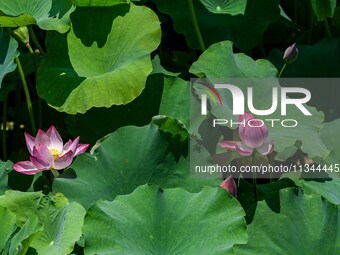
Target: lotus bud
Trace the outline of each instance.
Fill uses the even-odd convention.
[[[234,196],[238,195],[237,194],[237,188],[236,183],[232,177],[230,176],[224,180],[220,185],[220,187],[221,187],[228,191],[228,192]]]
[[[29,32],[27,26],[22,26],[24,27],[20,27],[14,30],[13,32],[25,45],[29,44]]]
[[[285,50],[283,58],[286,63],[290,64],[296,61],[298,57],[299,53],[297,47],[296,48],[296,43],[294,43],[294,44],[290,46]]]

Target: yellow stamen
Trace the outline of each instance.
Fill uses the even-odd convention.
[[[52,148],[49,149],[49,150],[51,153],[53,157],[54,161],[55,161],[59,158],[60,152],[59,150]]]

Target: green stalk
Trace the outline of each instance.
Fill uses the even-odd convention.
[[[282,68],[278,76],[278,78],[282,78],[281,77],[285,69],[287,64],[285,63]]]
[[[58,171],[58,170],[51,169],[51,171],[53,175],[54,178],[58,177],[60,175]]]
[[[30,25],[29,27],[29,31],[33,42],[42,54],[44,54],[44,52],[35,35],[33,28]],[[41,128],[42,124],[42,107],[41,100],[38,96],[38,124]],[[35,77],[37,80],[37,72],[38,64],[34,54],[35,54],[30,44],[27,45],[27,46],[29,50],[32,55],[33,60],[35,68]]]
[[[200,46],[201,51],[204,52],[206,48],[202,37],[198,23],[194,6],[193,1],[194,0],[188,0],[189,10],[190,8],[190,13],[192,21],[197,38]]]
[[[31,125],[32,131],[34,133],[36,133],[36,128],[35,124],[33,108],[29,91],[25,77],[25,75],[20,61],[19,57],[15,57],[15,60],[17,64],[20,76],[22,81],[25,94],[28,111]]]
[[[257,184],[257,182],[256,173],[254,170],[253,177],[253,184],[254,192],[254,196],[256,203],[258,200]],[[255,149],[252,155],[252,164],[253,166],[256,165],[256,152]]]
[[[6,140],[7,134],[6,135],[7,131],[7,99],[5,99],[3,103],[3,114],[2,129],[3,127],[2,134],[2,138],[3,156],[3,160],[6,161],[7,161],[7,138]]]
[[[30,246],[31,241],[32,243],[32,239],[30,236],[28,239],[23,241],[24,247],[21,253],[21,255],[26,255],[27,252]]]
[[[33,29],[32,26],[28,26],[30,36],[35,46],[39,49],[40,53],[44,55],[45,53],[38,40],[37,37],[36,37]]]
[[[34,54],[34,52],[30,44],[28,43],[27,42],[26,47],[30,50],[28,51],[32,54]]]

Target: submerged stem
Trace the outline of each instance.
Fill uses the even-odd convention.
[[[25,94],[28,111],[29,116],[32,130],[33,133],[36,133],[36,128],[35,124],[33,108],[31,99],[25,76],[21,63],[19,57],[15,57],[15,60],[17,64],[19,72],[22,82]]]
[[[192,21],[197,38],[200,46],[201,51],[204,52],[206,48],[205,47],[205,46],[202,35],[200,31],[200,29],[198,23],[196,14],[195,9],[193,2],[193,0],[188,0],[189,10],[190,8],[190,13]]]

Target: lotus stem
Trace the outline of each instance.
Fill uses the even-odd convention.
[[[40,53],[44,55],[45,53],[38,40],[37,37],[36,37],[33,29],[32,26],[28,26],[29,32],[29,33],[34,44],[38,49],[40,52]]]
[[[197,38],[200,46],[201,51],[204,52],[206,48],[205,47],[205,46],[202,35],[200,31],[196,14],[195,9],[193,2],[193,0],[188,0],[189,10],[190,8],[190,13],[192,21]]]
[[[25,77],[25,75],[20,61],[19,57],[15,57],[15,60],[17,64],[19,72],[22,82],[25,94],[28,111],[31,125],[32,131],[34,133],[36,133],[36,128],[35,124],[33,108],[29,90],[27,84]]]
[[[278,74],[278,78],[282,78],[281,77],[286,67],[287,63],[285,63],[280,71],[279,76]]]

